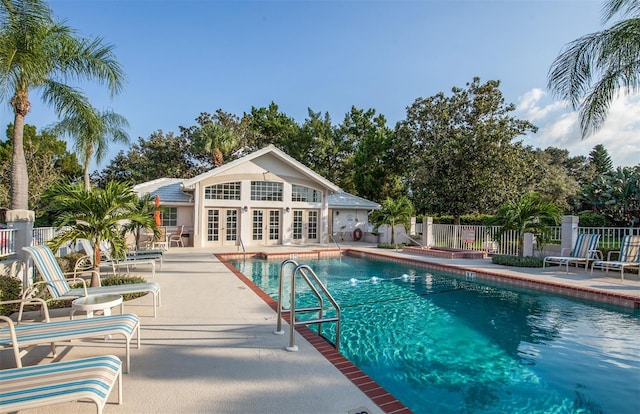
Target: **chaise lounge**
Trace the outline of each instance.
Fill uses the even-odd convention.
[[[620,251],[610,251],[607,256],[607,260],[602,260],[594,261],[591,268],[592,275],[595,268],[599,268],[608,273],[609,269],[615,269],[620,271],[621,280],[624,281],[624,272],[626,268],[637,268],[640,276],[640,236],[626,235],[622,241]],[[612,254],[618,254],[618,260],[611,260]]]
[[[122,380],[121,361],[113,355],[109,355],[70,361],[10,369],[0,370],[0,409],[4,412],[15,412],[28,409],[48,406],[54,404],[79,400],[88,400],[93,402],[96,406],[98,414],[102,413],[108,398],[117,381],[118,387],[118,399],[117,404],[122,404]]]
[[[561,251],[561,256],[548,256],[543,259],[543,268],[550,264],[566,265],[566,273],[569,273],[569,264],[575,264],[577,268],[580,264],[584,265],[586,271],[590,261],[598,259],[602,260],[602,254],[598,249],[600,234],[579,234],[573,248],[568,256],[564,255],[566,248]]]
[[[26,247],[23,248],[31,257],[40,274],[42,275],[43,281],[35,283],[23,293],[23,298],[31,297],[38,294],[37,290],[41,284],[45,284],[53,299],[72,299],[89,295],[104,294],[118,294],[123,295],[129,293],[151,293],[153,298],[153,316],[157,316],[157,309],[160,305],[160,285],[156,282],[150,282],[109,286],[87,287],[84,279],[75,277],[71,278],[67,278],[58,264],[51,250],[47,246],[41,245],[40,246]],[[82,284],[82,288],[71,288],[68,281],[77,281]]]
[[[82,319],[50,321],[48,309],[44,300],[40,298],[30,298],[26,299],[0,302],[0,304],[20,303],[22,308],[23,303],[33,304],[37,302],[41,305],[45,320],[44,322],[24,323],[18,324],[8,317],[0,315],[0,321],[6,322],[6,326],[0,328],[0,349],[12,348],[15,362],[17,368],[22,368],[22,357],[35,346],[50,343],[53,357],[57,356],[55,342],[60,342],[101,337],[116,336],[121,336],[125,339],[126,357],[126,373],[130,367],[130,343],[134,332],[137,338],[137,348],[140,348],[140,321],[138,316],[134,314],[123,314]]]

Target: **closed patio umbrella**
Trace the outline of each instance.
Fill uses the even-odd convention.
[[[159,195],[155,195],[155,205],[156,209],[154,212],[154,217],[155,223],[157,226],[161,226],[162,224],[161,214],[159,210],[158,209],[160,206],[160,199]]]

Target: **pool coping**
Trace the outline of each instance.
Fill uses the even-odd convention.
[[[421,260],[415,257],[401,257],[393,253],[365,251],[355,248],[343,249],[321,249],[305,251],[279,252],[275,253],[259,252],[250,253],[252,258],[271,259],[314,259],[338,257],[343,253],[350,256],[376,258],[399,263],[418,265],[425,268],[449,272],[463,277],[506,284],[516,287],[529,289],[640,310],[640,297],[621,293],[603,291],[593,288],[537,279],[533,276],[505,274],[495,271],[451,264],[443,264]],[[344,375],[387,414],[405,414],[413,412],[365,373],[348,360],[325,339],[304,325],[295,328],[298,332]],[[237,277],[277,313],[277,302],[228,262],[228,259],[241,259],[247,256],[243,253],[218,253],[214,255]],[[285,321],[290,323],[288,314],[283,314]]]

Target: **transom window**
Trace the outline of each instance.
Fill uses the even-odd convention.
[[[251,181],[251,200],[256,201],[283,201],[283,184],[279,182],[257,181]]]
[[[239,182],[230,182],[224,183],[208,186],[205,189],[205,199],[224,200],[240,200],[241,195],[240,192],[241,183]]]
[[[321,192],[315,189],[308,187],[300,185],[292,184],[292,197],[291,201],[296,202],[321,202]]]

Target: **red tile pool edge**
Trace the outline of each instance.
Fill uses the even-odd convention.
[[[409,414],[412,412],[406,406],[394,397],[376,382],[345,358],[329,343],[310,329],[305,326],[296,327],[296,330],[347,378],[375,403],[384,412],[388,414]],[[243,258],[242,254],[231,253],[233,254],[215,254],[216,257],[235,275],[270,306],[277,313],[277,302],[265,293],[248,278],[232,266],[226,259]],[[278,254],[275,258],[290,258],[291,254]],[[308,256],[295,253],[298,258],[305,258]],[[311,258],[327,257],[331,257],[317,254]],[[283,315],[284,319],[289,322],[288,315]]]

